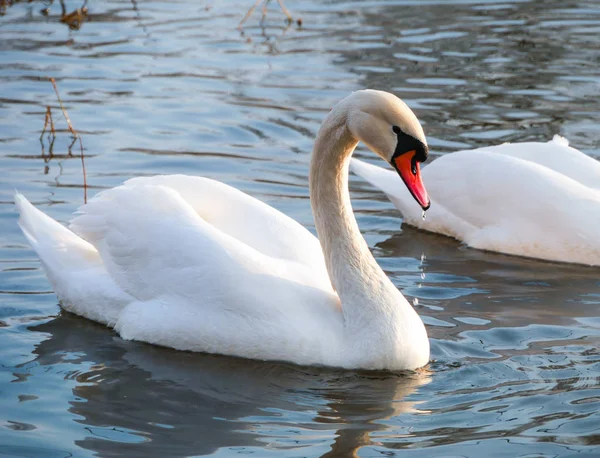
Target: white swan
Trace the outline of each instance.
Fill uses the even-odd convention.
[[[425,327],[416,312],[379,267],[359,231],[350,203],[347,180],[349,159],[358,141],[362,141],[381,157],[393,163],[423,209],[430,205],[420,177],[419,161],[426,159],[427,147],[422,128],[410,108],[390,93],[367,90],[353,93],[336,105],[326,118],[316,138],[310,169],[310,198],[320,242],[301,225],[271,207],[227,185],[205,178],[176,175],[131,179],[123,185],[100,193],[80,209],[67,229],[31,205],[20,193],[15,196],[22,230],[40,258],[64,309],[115,328],[124,339],[133,339],[183,350],[210,352],[266,360],[284,360],[300,364],[373,369],[413,369],[429,363],[429,344]]]
[[[404,222],[422,229],[451,236],[475,248],[546,260],[593,265],[600,265],[600,162],[569,146],[566,139],[555,135],[552,141],[545,143],[530,142],[501,145],[451,153],[441,156],[423,169],[423,176],[428,185],[432,208],[425,220],[417,209],[412,208],[410,194],[393,180],[394,173],[352,158],[351,170],[376,187],[380,188],[403,214]]]

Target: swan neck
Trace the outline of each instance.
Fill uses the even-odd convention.
[[[364,310],[371,307],[380,308],[385,307],[382,297],[396,297],[399,293],[378,265],[370,252],[367,244],[361,234],[352,209],[348,187],[349,161],[358,142],[348,129],[344,113],[334,109],[326,119],[317,136],[311,160],[310,175],[310,197],[317,231],[332,285],[339,295],[346,320],[352,320],[363,315]]]

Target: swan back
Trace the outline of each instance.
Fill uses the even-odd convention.
[[[237,189],[210,178],[181,175],[161,175],[161,176],[133,178],[125,182],[124,186],[131,188],[141,185],[148,186],[163,186],[176,191],[199,216],[210,225],[264,254],[271,257],[292,261],[320,268],[319,274],[327,276],[318,240],[304,227],[291,218],[263,202]]]
[[[573,179],[578,182],[588,187],[600,190],[600,162],[576,149],[569,146],[568,140],[556,134],[551,141],[544,143],[535,142],[507,143],[491,147],[485,147],[473,150],[473,152],[486,151],[513,157],[532,162],[541,165]]]

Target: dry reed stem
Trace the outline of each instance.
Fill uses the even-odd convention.
[[[240,22],[237,27],[240,31],[245,22],[252,14],[258,5],[263,1],[264,1],[262,11],[262,21],[265,18],[267,11],[269,0],[257,0],[256,1],[253,6],[248,10],[246,14]],[[291,24],[293,22],[293,18],[291,14],[284,4],[283,0],[277,0],[283,12],[287,18],[287,22]],[[301,18],[297,24],[301,26]]]
[[[281,8],[285,15],[286,15],[287,19],[290,23],[293,22],[293,19],[291,14],[284,4],[283,1],[284,0],[277,0]]]
[[[53,148],[56,137],[52,136],[49,140],[49,147],[48,156],[46,156],[44,144],[43,140],[40,136],[39,142],[40,141],[42,153],[42,157],[44,158],[44,162],[48,162],[54,157],[53,152]],[[48,174],[48,170],[47,165],[44,172],[44,174]]]
[[[237,28],[240,29],[241,29],[243,24],[252,14],[255,8],[260,4],[261,0],[256,0],[255,4],[250,8],[244,17],[239,23]]]
[[[42,150],[42,156],[47,163],[53,156],[53,146],[56,138],[54,125],[51,108],[50,106],[47,106],[45,116],[44,126],[39,138]],[[46,157],[43,139],[43,137],[46,132],[48,125],[50,125],[50,131],[48,135],[49,143],[49,152],[48,157]],[[45,169],[45,175],[47,172]]]
[[[67,112],[61,100],[55,79],[49,76],[49,80],[53,86],[60,106],[64,116],[66,120],[70,131],[74,138],[74,140],[71,144],[69,148],[69,153],[71,146],[76,142],[74,141],[79,140],[80,148],[80,153],[82,168],[83,175],[84,197],[84,203],[87,203],[87,187],[86,170],[85,166],[84,157],[83,146],[81,137],[76,131],[73,127]]]
[[[47,106],[45,117],[44,126],[42,131],[40,135],[40,141],[46,131],[48,124],[50,124],[50,132],[54,138],[55,136],[55,130],[52,116],[51,107]]]

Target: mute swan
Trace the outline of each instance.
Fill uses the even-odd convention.
[[[358,141],[362,141],[381,157],[391,162],[423,210],[429,207],[429,200],[420,176],[420,162],[426,160],[428,149],[422,128],[414,114],[402,101],[387,92],[359,90],[338,103],[326,117],[316,138],[310,166],[310,198],[319,240],[301,225],[266,204],[220,182],[205,178],[180,175],[130,179],[120,186],[100,193],[81,208],[67,229],[31,205],[22,195],[16,193],[16,204],[20,214],[19,225],[38,254],[64,309],[114,328],[122,337],[179,349],[232,355],[249,358],[352,368],[401,370],[418,368],[429,362],[429,340],[422,320],[374,260],[353,216],[348,189],[348,161]]]
[[[426,219],[422,218],[421,212],[411,207],[409,193],[395,183],[392,172],[356,159],[351,160],[351,170],[385,193],[402,214],[406,223],[425,230],[451,236],[475,248],[546,260],[593,265],[600,265],[600,162],[569,146],[567,139],[557,136],[547,143],[530,142],[500,145],[445,154],[423,169],[423,176],[428,185],[433,206]]]

